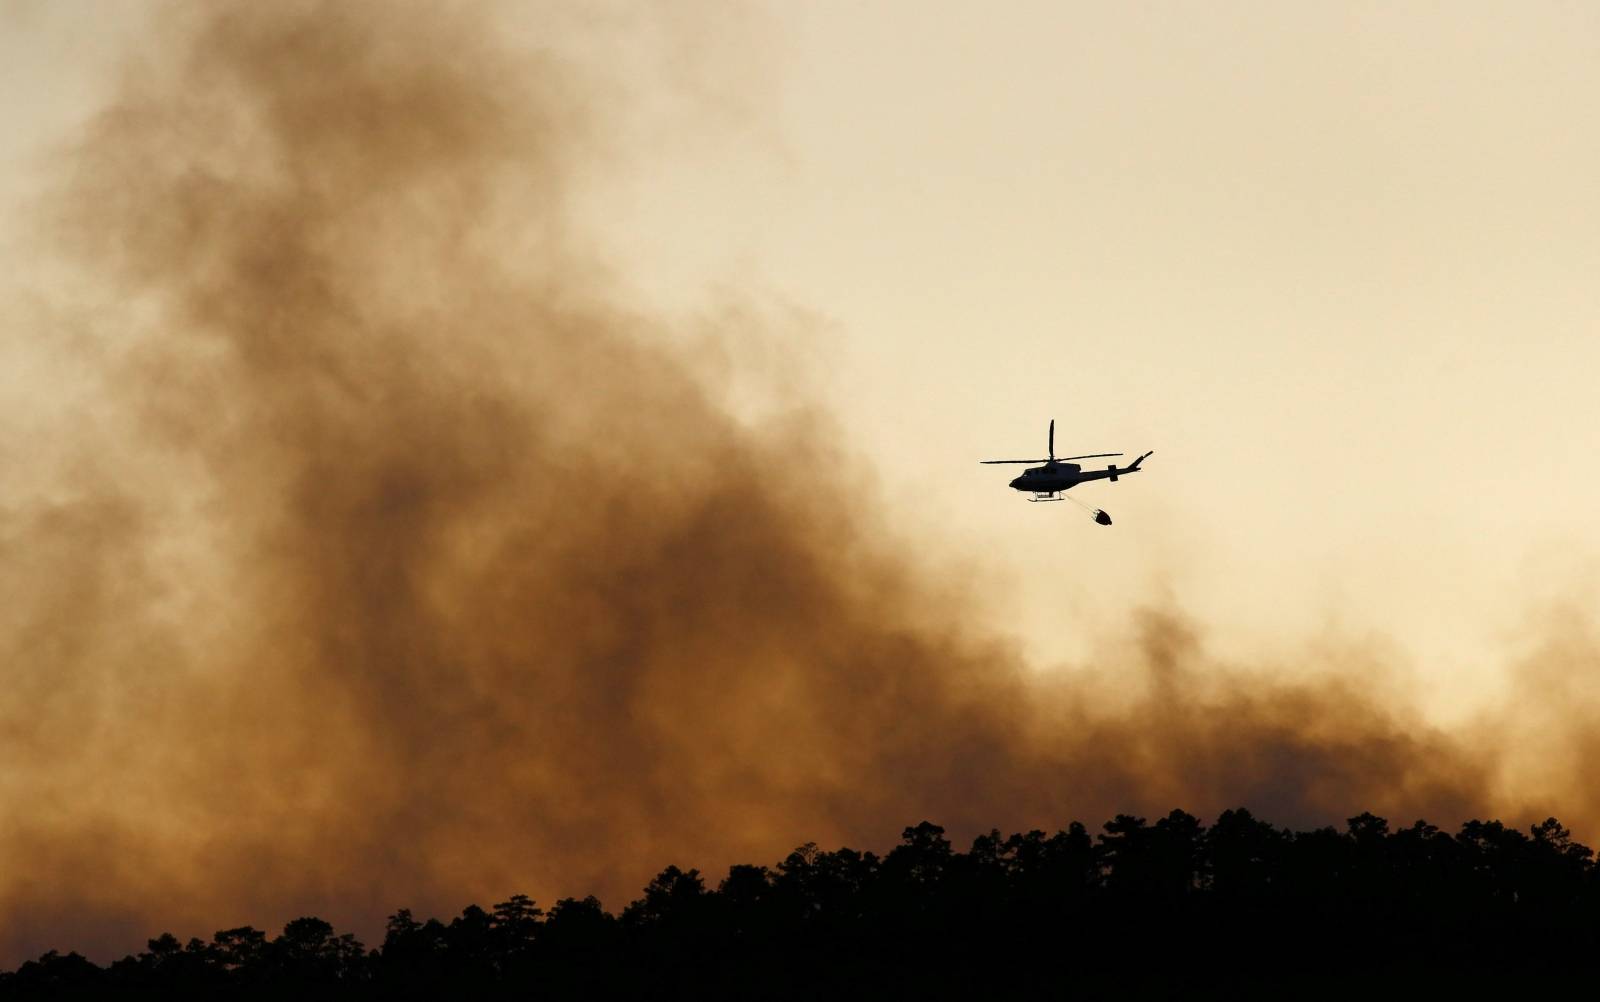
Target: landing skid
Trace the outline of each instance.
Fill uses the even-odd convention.
[[[1032,502],[1062,501],[1067,499],[1051,493],[1037,494],[1028,500]]]

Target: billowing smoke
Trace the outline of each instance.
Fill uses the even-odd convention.
[[[615,292],[566,205],[603,142],[599,103],[559,61],[503,51],[460,8],[341,4],[215,6],[174,22],[172,51],[149,53],[68,158],[38,241],[64,260],[50,322],[6,337],[51,340],[85,389],[38,440],[5,443],[19,465],[0,514],[0,653],[7,673],[0,708],[0,950],[8,962],[49,946],[125,951],[162,928],[186,935],[315,913],[368,932],[395,906],[440,913],[521,890],[541,898],[597,892],[616,908],[662,865],[772,861],[800,840],[879,846],[924,816],[963,831],[1098,821],[1118,810],[1216,810],[1241,803],[1280,823],[1330,823],[1362,809],[1441,821],[1519,804],[1494,800],[1497,748],[1435,732],[1347,672],[1294,683],[1228,672],[1205,656],[1198,628],[1159,606],[1135,616],[1122,654],[1090,671],[1041,675],[979,626],[960,589],[886,543],[878,507],[825,419],[800,406],[758,424],[730,417],[690,356]]]

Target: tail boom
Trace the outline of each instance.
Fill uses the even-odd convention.
[[[1104,471],[1084,472],[1076,475],[1079,482],[1101,479],[1107,479],[1112,482],[1118,481],[1120,477],[1140,471],[1141,465],[1144,460],[1153,454],[1153,450],[1141,455],[1131,464],[1125,468],[1120,468],[1115,464],[1110,464]]]

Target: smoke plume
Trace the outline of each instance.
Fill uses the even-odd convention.
[[[1282,824],[1329,823],[1361,809],[1446,821],[1497,808],[1495,748],[1436,731],[1349,672],[1287,682],[1214,664],[1194,623],[1158,604],[1134,617],[1122,655],[1092,672],[1041,674],[979,626],[961,589],[897,550],[830,420],[800,403],[758,423],[731,417],[692,356],[619,293],[588,247],[570,195],[605,150],[605,103],[561,60],[507,50],[459,7],[335,4],[214,5],[173,19],[170,50],[147,54],[60,167],[37,242],[63,262],[47,320],[6,337],[52,343],[80,389],[41,437],[4,443],[16,470],[0,513],[0,642],[7,682],[0,708],[0,951],[8,962],[50,946],[122,952],[162,928],[186,935],[315,913],[368,932],[397,906],[441,913],[523,889],[540,898],[595,892],[617,908],[666,862],[705,867],[774,859],[800,840],[878,846],[924,816],[960,832],[1182,807],[1204,814],[1241,803]]]

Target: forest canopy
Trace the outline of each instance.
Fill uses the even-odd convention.
[[[618,914],[593,897],[562,899],[545,908],[520,893],[485,909],[473,904],[448,921],[396,910],[374,949],[316,917],[294,918],[275,936],[249,926],[218,931],[209,941],[161,934],[145,950],[102,967],[76,953],[52,951],[0,977],[0,996],[19,999],[101,994],[155,997],[431,997],[475,989],[506,989],[555,995],[687,992],[716,997],[800,997],[866,986],[939,995],[1071,986],[1152,990],[1329,986],[1379,974],[1423,985],[1492,983],[1592,969],[1600,939],[1600,883],[1593,854],[1553,817],[1522,831],[1495,821],[1469,821],[1453,834],[1421,820],[1403,828],[1365,812],[1344,827],[1291,831],[1239,809],[1223,812],[1209,827],[1181,809],[1155,820],[1119,814],[1093,835],[1078,821],[1057,832],[985,833],[958,852],[941,827],[926,821],[904,830],[901,843],[885,854],[804,844],[773,866],[735,865],[715,883],[697,870],[667,866]]]

